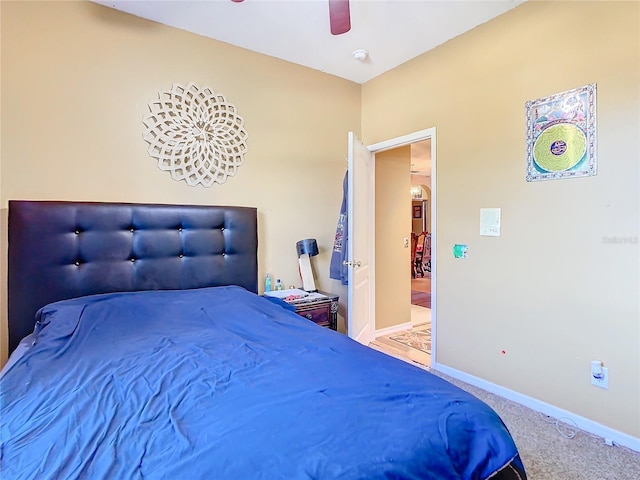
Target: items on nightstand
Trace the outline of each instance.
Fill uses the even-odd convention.
[[[339,296],[329,293],[317,291],[318,292],[309,292],[299,289],[289,289],[285,290],[265,293],[266,298],[274,298],[284,301],[287,305],[295,307],[295,313],[310,320],[319,325],[335,330],[337,330],[337,317]]]
[[[270,274],[267,274],[265,278],[265,292],[267,292],[271,291],[272,283],[271,277]]]
[[[303,290],[295,288],[291,288],[284,290],[278,290],[267,292],[265,292],[265,296],[270,297],[282,299],[288,301],[301,299],[309,296],[310,294]]]
[[[277,279],[276,284],[276,291],[282,291],[284,288],[283,283],[282,285],[281,279]]]
[[[310,261],[310,257],[315,256],[319,253],[316,239],[306,239],[297,242],[296,247],[299,260],[299,267],[303,285],[303,289],[308,292],[316,292],[317,290],[315,284],[312,267]]]
[[[291,311],[296,312],[296,306],[290,302],[301,299],[309,295],[308,293],[302,290],[294,288],[291,288],[286,290],[277,290],[273,291],[265,292],[263,296],[269,300]]]

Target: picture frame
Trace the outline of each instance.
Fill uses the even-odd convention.
[[[526,102],[526,181],[530,182],[597,175],[596,140],[596,83]]]
[[[414,219],[418,219],[422,218],[422,205],[414,205],[412,206],[413,210],[413,217]]]

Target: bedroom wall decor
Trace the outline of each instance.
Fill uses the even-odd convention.
[[[171,176],[175,181],[185,180],[189,186],[203,185],[208,188],[215,183],[223,184],[228,177],[236,175],[238,167],[244,163],[244,156],[247,151],[247,133],[234,105],[226,100],[224,96],[208,87],[199,87],[193,81],[185,86],[175,83],[170,90],[159,92],[158,99],[148,103],[150,113],[144,117],[143,122],[146,128],[143,137],[149,144],[148,154],[157,160],[157,165],[161,170],[171,172]]]
[[[527,154],[526,182],[535,181],[597,175],[596,144],[596,84],[594,83],[546,97],[526,102]]]

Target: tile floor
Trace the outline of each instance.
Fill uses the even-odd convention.
[[[431,356],[423,351],[413,348],[395,341],[388,337],[392,335],[377,337],[370,345],[370,347],[380,350],[390,355],[407,361],[414,362],[423,367],[429,367],[431,363]],[[411,308],[411,319],[414,328],[419,327],[423,327],[427,324],[431,324],[431,309],[412,305]]]
[[[414,327],[428,323],[431,323],[431,309],[415,305],[411,305],[411,322]]]

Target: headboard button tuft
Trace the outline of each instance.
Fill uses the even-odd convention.
[[[130,257],[130,260],[132,263],[136,261],[136,259],[132,257],[131,259]]]
[[[75,234],[79,234],[80,233],[80,229],[76,228],[75,230]]]
[[[181,228],[180,226],[178,229],[179,232],[182,232],[183,230],[182,226]]]
[[[135,230],[133,226],[128,229],[132,232],[134,232],[134,230]]]
[[[184,256],[181,252],[179,255],[179,258],[183,258]]]
[[[77,266],[81,265],[80,264],[80,261],[78,260],[77,260],[73,263]]]

